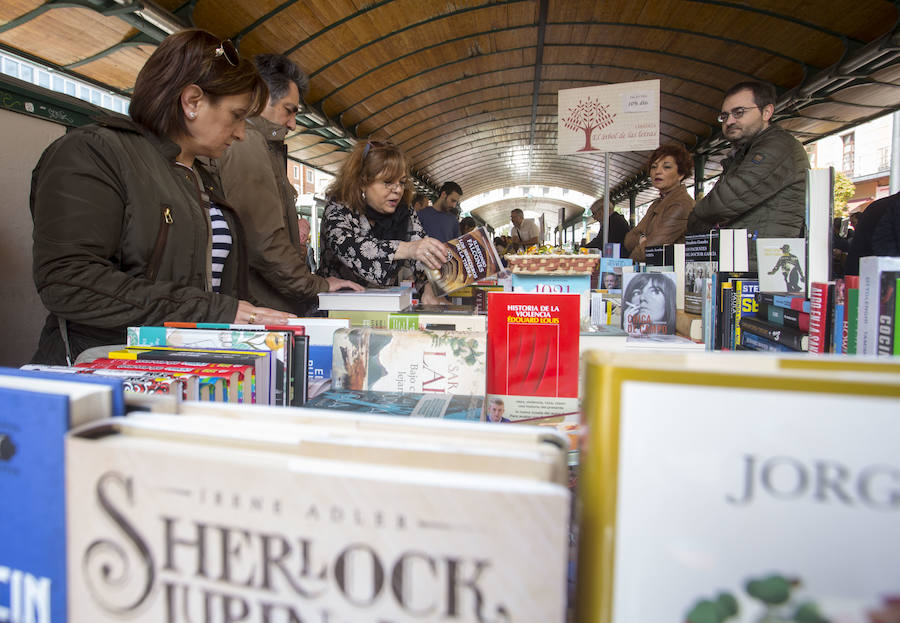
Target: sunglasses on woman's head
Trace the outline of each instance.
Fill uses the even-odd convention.
[[[230,40],[226,39],[226,40],[221,41],[220,45],[215,49],[215,57],[224,57],[229,64],[236,67],[240,64],[240,56],[235,46]]]

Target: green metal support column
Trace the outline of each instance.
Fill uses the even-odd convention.
[[[629,202],[629,223],[632,228],[636,225],[635,219],[636,217],[636,200],[637,192],[632,192],[628,194]]]
[[[696,202],[703,197],[703,183],[705,179],[705,166],[707,158],[705,154],[695,154],[693,159],[694,169],[694,198]]]

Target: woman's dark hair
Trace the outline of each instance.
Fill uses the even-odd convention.
[[[344,162],[338,174],[326,190],[326,195],[360,215],[364,215],[366,206],[363,196],[363,189],[373,182],[400,179],[408,176],[408,166],[405,156],[395,145],[385,142],[366,141],[358,143]],[[409,205],[412,192],[408,179],[398,204]]]
[[[650,286],[654,286],[663,291],[666,303],[665,319],[666,325],[666,334],[675,334],[676,330],[676,288],[674,280],[668,278],[664,273],[639,273],[630,279],[621,299],[623,310],[631,299],[635,291]]]
[[[233,65],[226,54],[216,54],[223,42],[212,34],[198,29],[188,29],[169,36],[157,48],[144,65],[136,79],[129,113],[133,120],[155,134],[172,138],[187,135],[187,128],[181,104],[182,90],[193,84],[202,89],[213,104],[219,97],[251,93],[251,99],[247,117],[256,116],[265,108],[269,90],[251,61],[240,56],[237,66]]]
[[[476,228],[478,223],[471,217],[464,217],[460,222],[460,229],[461,235]]]
[[[691,176],[693,165],[690,153],[680,144],[676,143],[669,143],[658,147],[657,149],[653,151],[648,161],[648,168],[663,157],[670,156],[674,159],[677,167],[678,174],[684,177]]]

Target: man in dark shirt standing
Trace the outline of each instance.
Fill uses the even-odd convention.
[[[463,193],[461,187],[454,182],[447,182],[441,187],[440,195],[431,207],[425,207],[416,213],[423,227],[428,235],[443,242],[459,237],[460,233],[459,224],[456,213],[456,208]]]

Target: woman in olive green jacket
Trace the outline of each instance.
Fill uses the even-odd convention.
[[[31,203],[34,225],[34,282],[49,314],[33,361],[54,364],[71,361],[86,347],[124,342],[127,326],[156,325],[168,321],[283,323],[291,314],[254,306],[246,301],[246,255],[242,246],[240,224],[220,196],[217,180],[194,162],[197,156],[219,157],[231,142],[243,138],[245,117],[260,112],[268,92],[252,63],[239,57],[232,44],[203,31],[189,29],[165,39],[147,61],[136,81],[129,119],[109,117],[99,123],[72,131],[48,147],[33,173]]]

